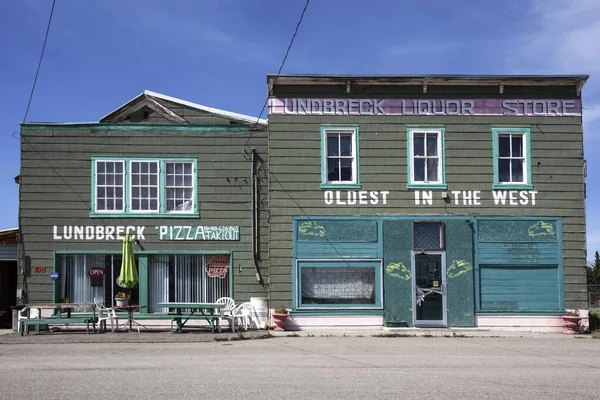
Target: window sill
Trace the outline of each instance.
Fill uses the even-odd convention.
[[[499,184],[494,184],[492,189],[499,190],[532,190],[534,189],[533,185],[525,184],[505,184],[507,185]]]
[[[179,213],[171,214],[141,214],[125,213],[113,214],[109,213],[105,214],[92,212],[89,215],[90,218],[128,218],[132,219],[137,218],[165,218],[180,219],[185,218],[190,219],[194,218],[195,219],[200,218],[199,213],[183,214],[177,214]]]
[[[448,184],[407,184],[407,189],[425,189],[440,190],[444,190],[448,188]]]
[[[358,189],[362,188],[362,184],[343,184],[345,183],[338,184],[322,183],[321,185],[321,189]]]
[[[322,315],[362,315],[366,314],[381,315],[383,312],[381,305],[370,305],[363,307],[358,307],[354,304],[350,304],[346,305],[337,305],[336,307],[326,306],[320,306],[311,305],[301,306],[292,311],[292,314],[297,315],[315,315],[313,316]]]

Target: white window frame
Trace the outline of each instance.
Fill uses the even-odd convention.
[[[408,177],[408,187],[419,187],[423,186],[427,187],[431,187],[435,186],[441,188],[446,188],[445,179],[445,160],[444,137],[444,128],[415,127],[407,128],[407,143],[408,165],[409,176]],[[421,181],[415,180],[415,159],[427,159],[430,158],[438,158],[438,168],[437,175],[435,180],[428,179]],[[424,156],[416,156],[414,153],[414,138],[415,134],[425,134],[424,151]],[[437,156],[431,156],[427,155],[427,134],[437,134]],[[425,174],[427,174],[427,163],[425,163]]]
[[[321,186],[323,188],[333,187],[338,188],[360,188],[359,171],[359,130],[358,126],[321,126],[321,132],[322,162],[321,169],[322,173]],[[331,158],[341,159],[346,158],[350,158],[350,156],[328,156],[328,138],[330,134],[348,134],[351,136],[352,166],[352,179],[347,181],[337,180],[329,180],[328,167],[328,160]]]
[[[95,159],[94,162],[94,172],[93,180],[94,184],[92,189],[94,193],[94,203],[93,205],[95,213],[101,214],[124,213],[126,207],[127,197],[126,192],[127,194],[126,164],[127,164],[124,160],[112,159]],[[98,163],[120,163],[122,166],[122,173],[121,171],[122,183],[121,185],[122,189],[122,206],[120,209],[106,210],[98,210],[98,202],[99,198],[97,194],[98,184]],[[109,186],[105,184],[100,186],[103,186],[106,190]],[[111,187],[115,189],[118,187],[114,183]],[[105,197],[103,199],[107,200],[109,198]]]
[[[128,212],[133,214],[161,213],[161,191],[162,181],[161,177],[162,173],[161,169],[162,163],[159,159],[134,159],[128,161],[128,173],[127,186],[129,195],[127,200],[128,204]],[[133,163],[154,163],[157,167],[156,175],[157,179],[156,185],[150,185],[150,183],[143,185],[140,183],[136,184],[140,190],[145,186],[149,191],[152,186],[156,187],[157,194],[156,199],[156,209],[141,210],[143,209],[136,210],[132,209],[133,202],[134,198],[133,193]],[[140,203],[144,199],[139,196]],[[141,176],[142,172],[136,172]],[[148,200],[149,202],[152,198],[150,196]],[[149,177],[150,173],[148,173]]]
[[[493,139],[493,152],[494,180],[493,187],[496,189],[506,189],[510,188],[521,189],[533,189],[531,173],[531,157],[530,152],[531,148],[530,135],[531,135],[530,128],[522,127],[492,127]],[[500,182],[500,160],[522,160],[522,167],[523,181],[512,181],[513,177],[512,170],[512,162],[509,163],[510,182]],[[512,157],[510,150],[508,157],[500,157],[500,137],[509,135],[511,137],[509,150],[512,149],[512,137],[517,136],[521,136],[522,153],[522,157]]]

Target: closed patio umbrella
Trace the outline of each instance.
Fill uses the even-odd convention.
[[[119,278],[119,285],[125,288],[133,289],[137,285],[138,281],[138,275],[134,256],[133,241],[131,235],[126,235],[123,240],[122,262],[121,267]]]

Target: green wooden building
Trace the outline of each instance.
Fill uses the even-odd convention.
[[[22,125],[19,221],[21,232],[19,247],[19,286],[25,303],[54,301],[89,302],[95,297],[102,299],[106,305],[113,305],[116,293],[123,290],[118,284],[123,236],[133,235],[140,283],[131,292],[132,302],[143,306],[140,312],[148,314],[166,312],[156,305],[163,301],[190,302],[213,302],[220,296],[231,296],[238,302],[267,297],[267,181],[266,168],[267,136],[265,120],[203,106],[160,94],[146,91],[96,122],[88,123],[26,123]]]
[[[269,251],[271,304],[281,303],[292,309],[290,324],[302,329],[320,326],[359,326],[487,327],[551,331],[563,330],[560,316],[570,309],[586,310],[585,167],[582,136],[581,91],[588,76],[336,76],[288,75],[268,76],[269,100]]]

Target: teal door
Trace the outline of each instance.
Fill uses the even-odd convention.
[[[442,252],[429,252],[426,254],[420,254],[413,251],[412,263],[413,271],[413,298],[414,322],[415,326],[447,326],[446,301],[446,281],[445,254]]]

